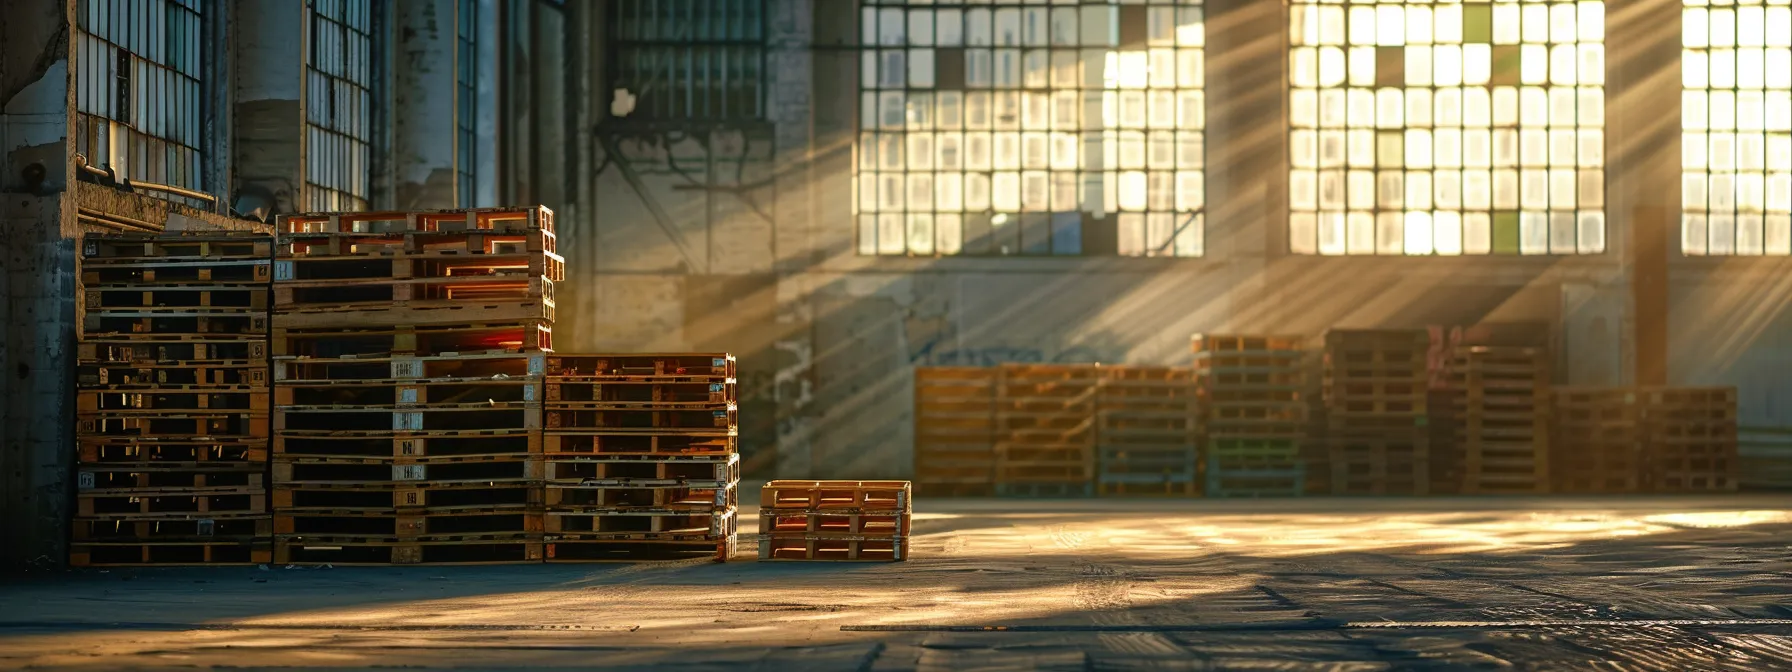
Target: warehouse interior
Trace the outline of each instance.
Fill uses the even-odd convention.
[[[54,669],[475,667],[481,669],[1778,669],[1792,666],[1792,602],[1784,592],[1792,525],[1792,60],[1792,8],[1782,0],[1383,1],[1146,0],[8,0],[0,27],[0,606],[0,666]],[[552,284],[554,353],[727,353],[737,418],[740,544],[729,561],[368,567],[263,560],[244,567],[71,567],[71,522],[80,519],[78,377],[88,236],[263,234],[301,213],[416,212],[545,207],[565,273]],[[1728,482],[1709,491],[1346,496],[1310,488],[1300,497],[956,497],[916,469],[928,370],[1189,368],[1194,335],[1299,336],[1316,359],[1328,330],[1418,333],[1432,362],[1473,346],[1528,349],[1555,388],[1727,389],[1734,458]],[[891,563],[753,562],[760,483],[778,480],[912,481],[914,514],[907,560]]]

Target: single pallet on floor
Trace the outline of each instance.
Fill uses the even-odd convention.
[[[1095,429],[1097,475],[1095,488],[1103,496],[1192,496],[1200,492],[1194,390],[1188,367],[1100,366]]]
[[[995,431],[995,392],[998,369],[991,367],[918,367],[914,370],[915,408],[915,487],[924,494],[937,497],[984,496],[993,494],[995,465],[994,439]]]
[[[1332,330],[1323,335],[1322,381],[1326,418],[1332,495],[1423,495],[1431,493],[1430,436],[1427,413],[1429,397],[1429,334],[1422,330]]]
[[[1202,434],[1200,451],[1207,497],[1283,497],[1303,495],[1306,491],[1307,471],[1302,445],[1308,434],[1302,347],[1299,337],[1277,335],[1195,334],[1191,339],[1196,410]]]
[[[546,554],[549,562],[637,561],[700,558],[728,561],[737,548],[739,479],[737,363],[733,356],[725,353],[556,354],[549,357],[546,384]]]
[[[554,283],[562,279],[563,264],[554,251],[552,213],[540,207],[416,212],[339,213],[283,216],[277,224],[273,319],[275,408],[273,475],[277,562],[352,564],[465,564],[538,561],[543,557],[542,387],[551,340]]]
[[[907,560],[913,507],[911,482],[905,481],[811,481],[777,480],[767,483],[761,490],[758,551],[761,561],[801,560],[810,561],[902,561]]]
[[[271,238],[265,234],[222,232],[88,235],[83,238],[79,266],[81,313],[77,351],[76,506],[71,535],[70,565],[262,564],[270,559],[271,528],[265,479],[269,429],[267,350]]]
[[[1095,365],[1055,364],[1006,364],[999,368],[996,386],[995,487],[998,496],[1085,497],[1092,494],[1094,475],[1094,442],[1099,371]]]

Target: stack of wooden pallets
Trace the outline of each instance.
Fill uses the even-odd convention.
[[[1637,390],[1633,388],[1589,388],[1556,388],[1552,390],[1551,427],[1551,472],[1555,491],[1561,493],[1640,493],[1644,487],[1643,446]]]
[[[273,484],[277,562],[375,564],[516,562],[541,559],[541,389],[553,318],[553,286],[563,275],[563,261],[556,255],[552,215],[546,208],[286,215],[277,221],[273,329],[275,404]]]
[[[915,372],[915,487],[928,495],[942,497],[993,495],[995,406],[994,393],[997,370],[989,367],[916,367]]]
[[[1333,330],[1324,334],[1323,385],[1333,494],[1426,494],[1430,493],[1429,431],[1427,420],[1429,335],[1423,330]]]
[[[1094,473],[1095,413],[1100,371],[1093,365],[1008,364],[1000,367],[996,385],[995,488],[998,495],[1051,497],[1090,496]]]
[[[1548,493],[1552,485],[1549,429],[1550,377],[1546,351],[1533,348],[1472,346],[1454,348],[1450,368],[1456,406],[1455,442],[1462,494]]]
[[[1193,386],[1188,368],[1145,366],[1101,366],[1097,398],[1096,451],[1098,492],[1103,495],[1155,495],[1192,496],[1199,492]]]
[[[781,480],[768,482],[762,489],[759,513],[759,560],[903,561],[907,559],[913,506],[909,481],[803,481]]]
[[[1639,391],[1645,470],[1650,489],[1657,492],[1710,492],[1733,491],[1738,487],[1737,389],[1733,387],[1702,387],[1698,388],[1645,388]]]
[[[1307,433],[1301,339],[1285,336],[1195,334],[1191,340],[1198,413],[1200,418],[1207,497],[1297,496],[1305,493],[1305,471],[1301,445]]]
[[[264,482],[268,447],[267,306],[271,239],[265,235],[219,233],[184,235],[87,235],[83,241],[80,263],[81,329],[77,355],[78,489],[70,559],[72,565],[267,563],[270,558],[271,525]]]
[[[544,436],[547,463],[545,536],[548,561],[658,560],[706,557],[725,562],[736,549],[739,475],[736,361],[730,354],[627,354],[557,355],[549,356]]]

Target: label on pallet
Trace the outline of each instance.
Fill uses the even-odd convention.
[[[528,375],[545,375],[546,369],[546,359],[545,355],[536,354],[529,357],[528,362]]]
[[[95,488],[95,474],[88,472],[83,472],[78,474],[78,488],[84,490]]]
[[[417,441],[410,439],[403,439],[398,441],[398,454],[405,456],[412,456],[417,454],[416,445]]]
[[[97,241],[84,241],[83,252],[84,256],[90,257],[98,255],[99,251],[99,247]]]
[[[292,281],[296,278],[294,261],[278,261],[274,263],[274,281]]]
[[[203,519],[196,521],[196,528],[197,536],[209,537],[214,535],[215,527],[215,521],[211,519]]]
[[[536,401],[537,399],[536,386],[532,384],[523,386],[523,401],[527,402]]]
[[[393,414],[393,431],[421,431],[423,427],[423,413],[419,412],[397,412]]]
[[[398,481],[415,481],[426,480],[426,470],[425,465],[415,464],[409,465],[392,465],[393,480]]]
[[[414,404],[418,403],[419,393],[419,388],[415,387],[400,387],[398,391],[397,403],[402,404]]]
[[[422,376],[423,365],[421,361],[414,359],[395,359],[390,364],[391,378],[417,378]]]

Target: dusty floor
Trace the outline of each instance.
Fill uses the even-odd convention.
[[[898,564],[687,563],[440,568],[160,569],[40,574],[0,581],[0,669],[502,669],[871,670],[1116,669],[1453,670],[1457,669],[1792,670],[1792,495],[1705,498],[1190,501],[920,501],[912,561]],[[996,632],[950,626],[1007,626]]]

